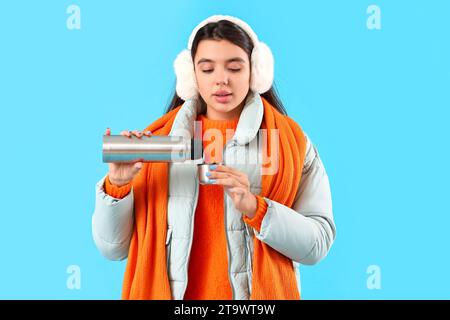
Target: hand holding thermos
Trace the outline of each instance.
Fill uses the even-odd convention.
[[[136,176],[142,167],[142,161],[137,161],[135,162],[119,162],[109,163],[109,170],[108,174],[110,182],[115,185],[120,186],[126,185],[128,183]],[[131,131],[122,131],[119,135],[125,136],[129,138],[133,135],[139,139],[144,136],[151,136],[151,132],[149,131],[144,132],[136,130]],[[110,128],[107,128],[105,134],[106,135],[110,136],[111,132]]]

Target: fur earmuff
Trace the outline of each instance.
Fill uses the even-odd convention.
[[[186,49],[179,53],[174,62],[174,66],[176,77],[176,90],[177,94],[181,99],[185,100],[191,99],[197,97],[198,93],[198,88],[195,75],[195,72],[190,50]]]
[[[255,92],[261,94],[268,91],[272,86],[273,81],[274,77],[274,61],[272,53],[269,47],[263,42],[260,42],[254,46],[251,57],[251,64],[252,68],[251,75],[251,80],[250,89]]]

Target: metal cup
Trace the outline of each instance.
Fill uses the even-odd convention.
[[[211,184],[210,179],[206,174],[206,173],[210,172],[210,166],[215,165],[223,165],[222,161],[218,163],[206,163],[198,164],[198,176],[200,184],[204,185]]]

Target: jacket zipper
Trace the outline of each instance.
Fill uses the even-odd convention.
[[[252,257],[251,255],[249,242],[253,240],[252,239],[250,236],[249,228],[245,222],[244,223],[246,234],[246,241],[245,239],[247,254],[247,281],[248,285],[249,299],[251,295],[251,278],[253,270],[252,269]]]
[[[228,280],[230,284],[230,286],[232,290],[232,300],[235,300],[235,292],[234,287],[230,279],[231,279],[231,274],[230,267],[231,269],[230,262],[230,256],[231,254],[229,246],[229,240],[227,226],[227,208],[226,197],[226,193],[224,190],[223,194],[224,204],[224,225],[227,244],[227,250],[228,276]],[[225,158],[225,152],[228,145],[229,143],[233,141],[231,139],[230,141],[226,143],[223,149],[222,154],[222,161],[224,165],[226,165]]]
[[[167,236],[166,237],[166,255],[167,255],[166,259],[167,273],[169,274],[169,265],[170,259],[171,247],[172,229],[172,227],[169,227]]]

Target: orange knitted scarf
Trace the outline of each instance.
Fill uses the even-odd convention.
[[[132,181],[134,196],[134,211],[135,217],[134,228],[129,250],[127,264],[123,284],[122,299],[171,299],[171,291],[168,278],[165,242],[167,230],[168,180],[169,176],[168,163],[155,163],[144,163],[142,168]],[[305,156],[306,146],[305,137],[299,125],[287,116],[282,115],[263,98],[264,116],[261,128],[272,129],[278,129],[279,137],[279,143],[278,172],[273,175],[262,175],[262,189],[260,195],[290,207],[292,206],[300,181]],[[261,241],[254,237],[254,245],[252,278],[251,299],[258,300],[277,300],[286,299],[295,300],[300,298],[295,277],[295,271],[291,260]],[[180,106],[164,115],[149,126],[144,130],[151,130],[154,135],[168,135],[170,131],[176,115],[182,106]],[[267,133],[267,150],[263,152],[263,163],[265,155],[270,155],[271,135]]]

